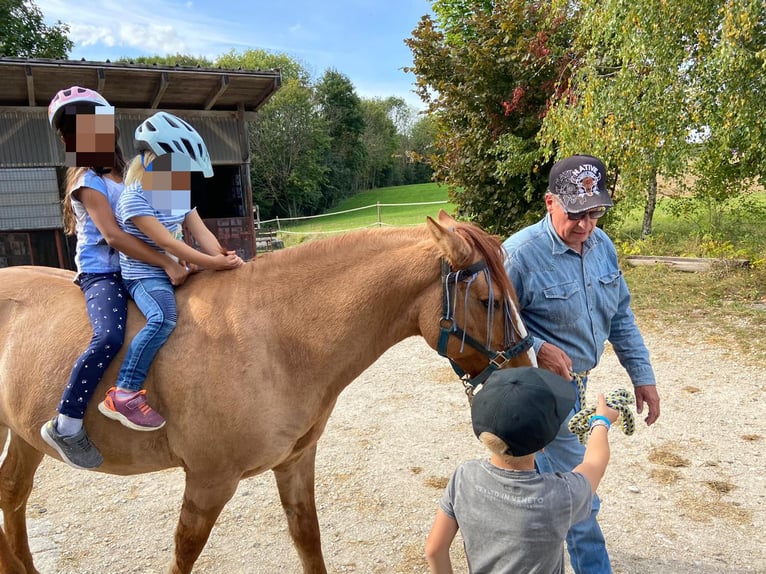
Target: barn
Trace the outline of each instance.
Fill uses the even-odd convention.
[[[223,244],[247,260],[255,255],[255,243],[251,186],[249,174],[249,134],[247,124],[282,84],[280,70],[254,71],[83,61],[9,58],[0,57],[0,237],[0,267],[16,265],[41,265],[74,269],[74,242],[63,234],[61,203],[65,153],[48,124],[47,105],[60,89],[76,85],[97,90],[115,107],[121,145],[128,159],[134,155],[133,134],[138,124],[158,110],[165,110],[184,118],[196,128],[208,146],[215,175],[208,179],[194,173],[192,180],[192,201],[205,222]]]

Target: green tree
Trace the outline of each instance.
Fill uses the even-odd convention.
[[[696,193],[684,201],[720,207],[747,179],[764,173],[764,122],[759,100],[766,87],[763,76],[766,55],[764,3],[747,0],[714,0],[709,2],[649,0],[585,0],[579,3],[574,49],[580,56],[574,64],[572,77],[561,82],[539,137],[549,156],[586,151],[602,156],[621,177],[617,195],[623,207],[644,206],[643,235],[651,234],[659,175],[682,183],[681,176],[696,175]],[[689,137],[695,132],[705,137]]]
[[[148,66],[152,65],[190,67],[198,67],[209,68],[213,67],[213,62],[204,57],[200,57],[178,53],[174,55],[159,56],[161,55],[130,57],[122,57],[116,61],[125,63],[129,62]]]
[[[432,164],[436,163],[433,157],[444,153],[437,148],[437,128],[434,116],[425,113],[415,121],[409,131],[404,137],[406,141],[402,148],[403,152],[402,158],[403,162],[403,184],[422,183],[430,181],[433,175]]]
[[[287,80],[274,98],[259,112],[255,121],[250,124],[251,144],[251,176],[254,203],[260,207],[262,217],[286,216],[293,217],[317,212],[323,203],[322,189],[327,180],[327,168],[323,163],[329,144],[326,127],[324,123],[314,110],[312,89],[294,78]]]
[[[216,66],[229,69],[264,70],[279,69],[284,80],[293,79],[298,80],[301,84],[308,85],[310,81],[310,75],[305,66],[298,60],[284,53],[272,52],[260,49],[249,49],[239,53],[232,49],[231,51],[218,57],[215,62]]]
[[[365,154],[364,167],[361,184],[362,189],[370,189],[384,185],[392,185],[392,170],[395,164],[395,155],[399,145],[399,140],[395,124],[391,116],[396,98],[384,99],[363,99],[361,102],[365,126],[361,139]]]
[[[215,65],[222,68],[255,70],[268,69],[280,69],[283,85],[260,110],[255,120],[250,124],[251,156],[251,177],[254,204],[259,206],[262,217],[294,217],[314,213],[320,210],[324,203],[322,191],[327,184],[329,169],[325,164],[330,140],[326,123],[320,116],[314,104],[314,89],[310,82],[310,75],[301,63],[282,53],[273,53],[263,50],[248,50],[238,53],[233,50],[216,59]]]
[[[434,2],[435,21],[425,15],[407,42],[413,53],[418,93],[435,119],[437,131],[436,148],[432,156],[435,179],[446,183],[460,216],[474,221],[493,232],[506,233],[538,216],[542,210],[542,198],[546,185],[543,152],[535,141],[551,95],[560,79],[567,76],[571,59],[571,20],[564,9],[553,11],[548,3],[517,0],[498,2],[487,0],[452,0]]]
[[[0,0],[0,55],[10,57],[66,59],[74,43],[68,38],[69,26],[59,21],[53,26],[45,25],[43,13],[31,0]]]
[[[339,200],[355,193],[359,190],[361,180],[360,176],[365,159],[365,151],[362,142],[365,126],[365,120],[361,102],[350,80],[344,75],[336,70],[328,69],[315,87],[315,98],[320,116],[326,123],[331,144],[324,162],[330,173],[327,183],[323,187],[323,208],[333,206]]]

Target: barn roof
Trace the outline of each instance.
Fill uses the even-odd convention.
[[[44,59],[32,59],[0,57],[0,107],[46,107],[54,95],[61,89],[76,85],[98,90],[116,109],[222,111],[256,112],[281,85],[281,72],[277,70],[241,70],[179,66],[167,66],[103,62]]]

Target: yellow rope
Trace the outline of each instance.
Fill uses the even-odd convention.
[[[625,434],[629,436],[635,432],[635,424],[634,415],[628,406],[635,403],[635,397],[625,389],[618,389],[605,394],[605,401],[607,406],[619,411],[620,415],[614,424],[619,424]],[[590,429],[590,417],[597,411],[595,406],[585,407],[585,388],[580,374],[575,373],[573,377],[578,389],[580,400],[581,410],[573,416],[568,425],[570,431],[577,436],[580,443],[586,445]]]

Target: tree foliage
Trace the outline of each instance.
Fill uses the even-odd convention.
[[[311,88],[302,84],[296,77],[287,80],[277,94],[259,113],[250,126],[251,142],[251,176],[254,204],[259,205],[264,217],[283,216],[293,217],[317,212],[323,202],[322,190],[328,179],[328,168],[322,163],[329,146],[329,139],[324,122],[315,112],[313,106],[313,94]]]
[[[434,1],[435,20],[425,15],[407,42],[413,53],[418,92],[436,121],[438,154],[433,156],[436,179],[447,183],[460,216],[468,218],[497,233],[505,233],[538,216],[543,208],[542,196],[546,186],[543,156],[535,139],[557,81],[566,76],[571,57],[569,23],[564,11],[552,12],[548,3],[517,0],[498,2],[487,0]]]
[[[331,175],[323,187],[324,200],[322,208],[330,207],[342,199],[350,196],[360,190],[362,169],[366,158],[366,152],[362,140],[365,128],[365,119],[361,101],[348,77],[334,69],[328,69],[315,87],[315,99],[320,115],[327,127],[330,143],[325,162]]]
[[[157,65],[171,67],[177,66],[182,67],[194,67],[209,68],[213,67],[213,62],[206,58],[177,53],[178,54],[161,56],[161,55],[129,57],[120,57],[117,62],[138,64],[147,66],[152,65]]]
[[[53,26],[46,25],[41,10],[30,0],[0,0],[0,55],[11,57],[65,59],[73,46],[73,42],[68,38],[69,26],[59,21]]]

